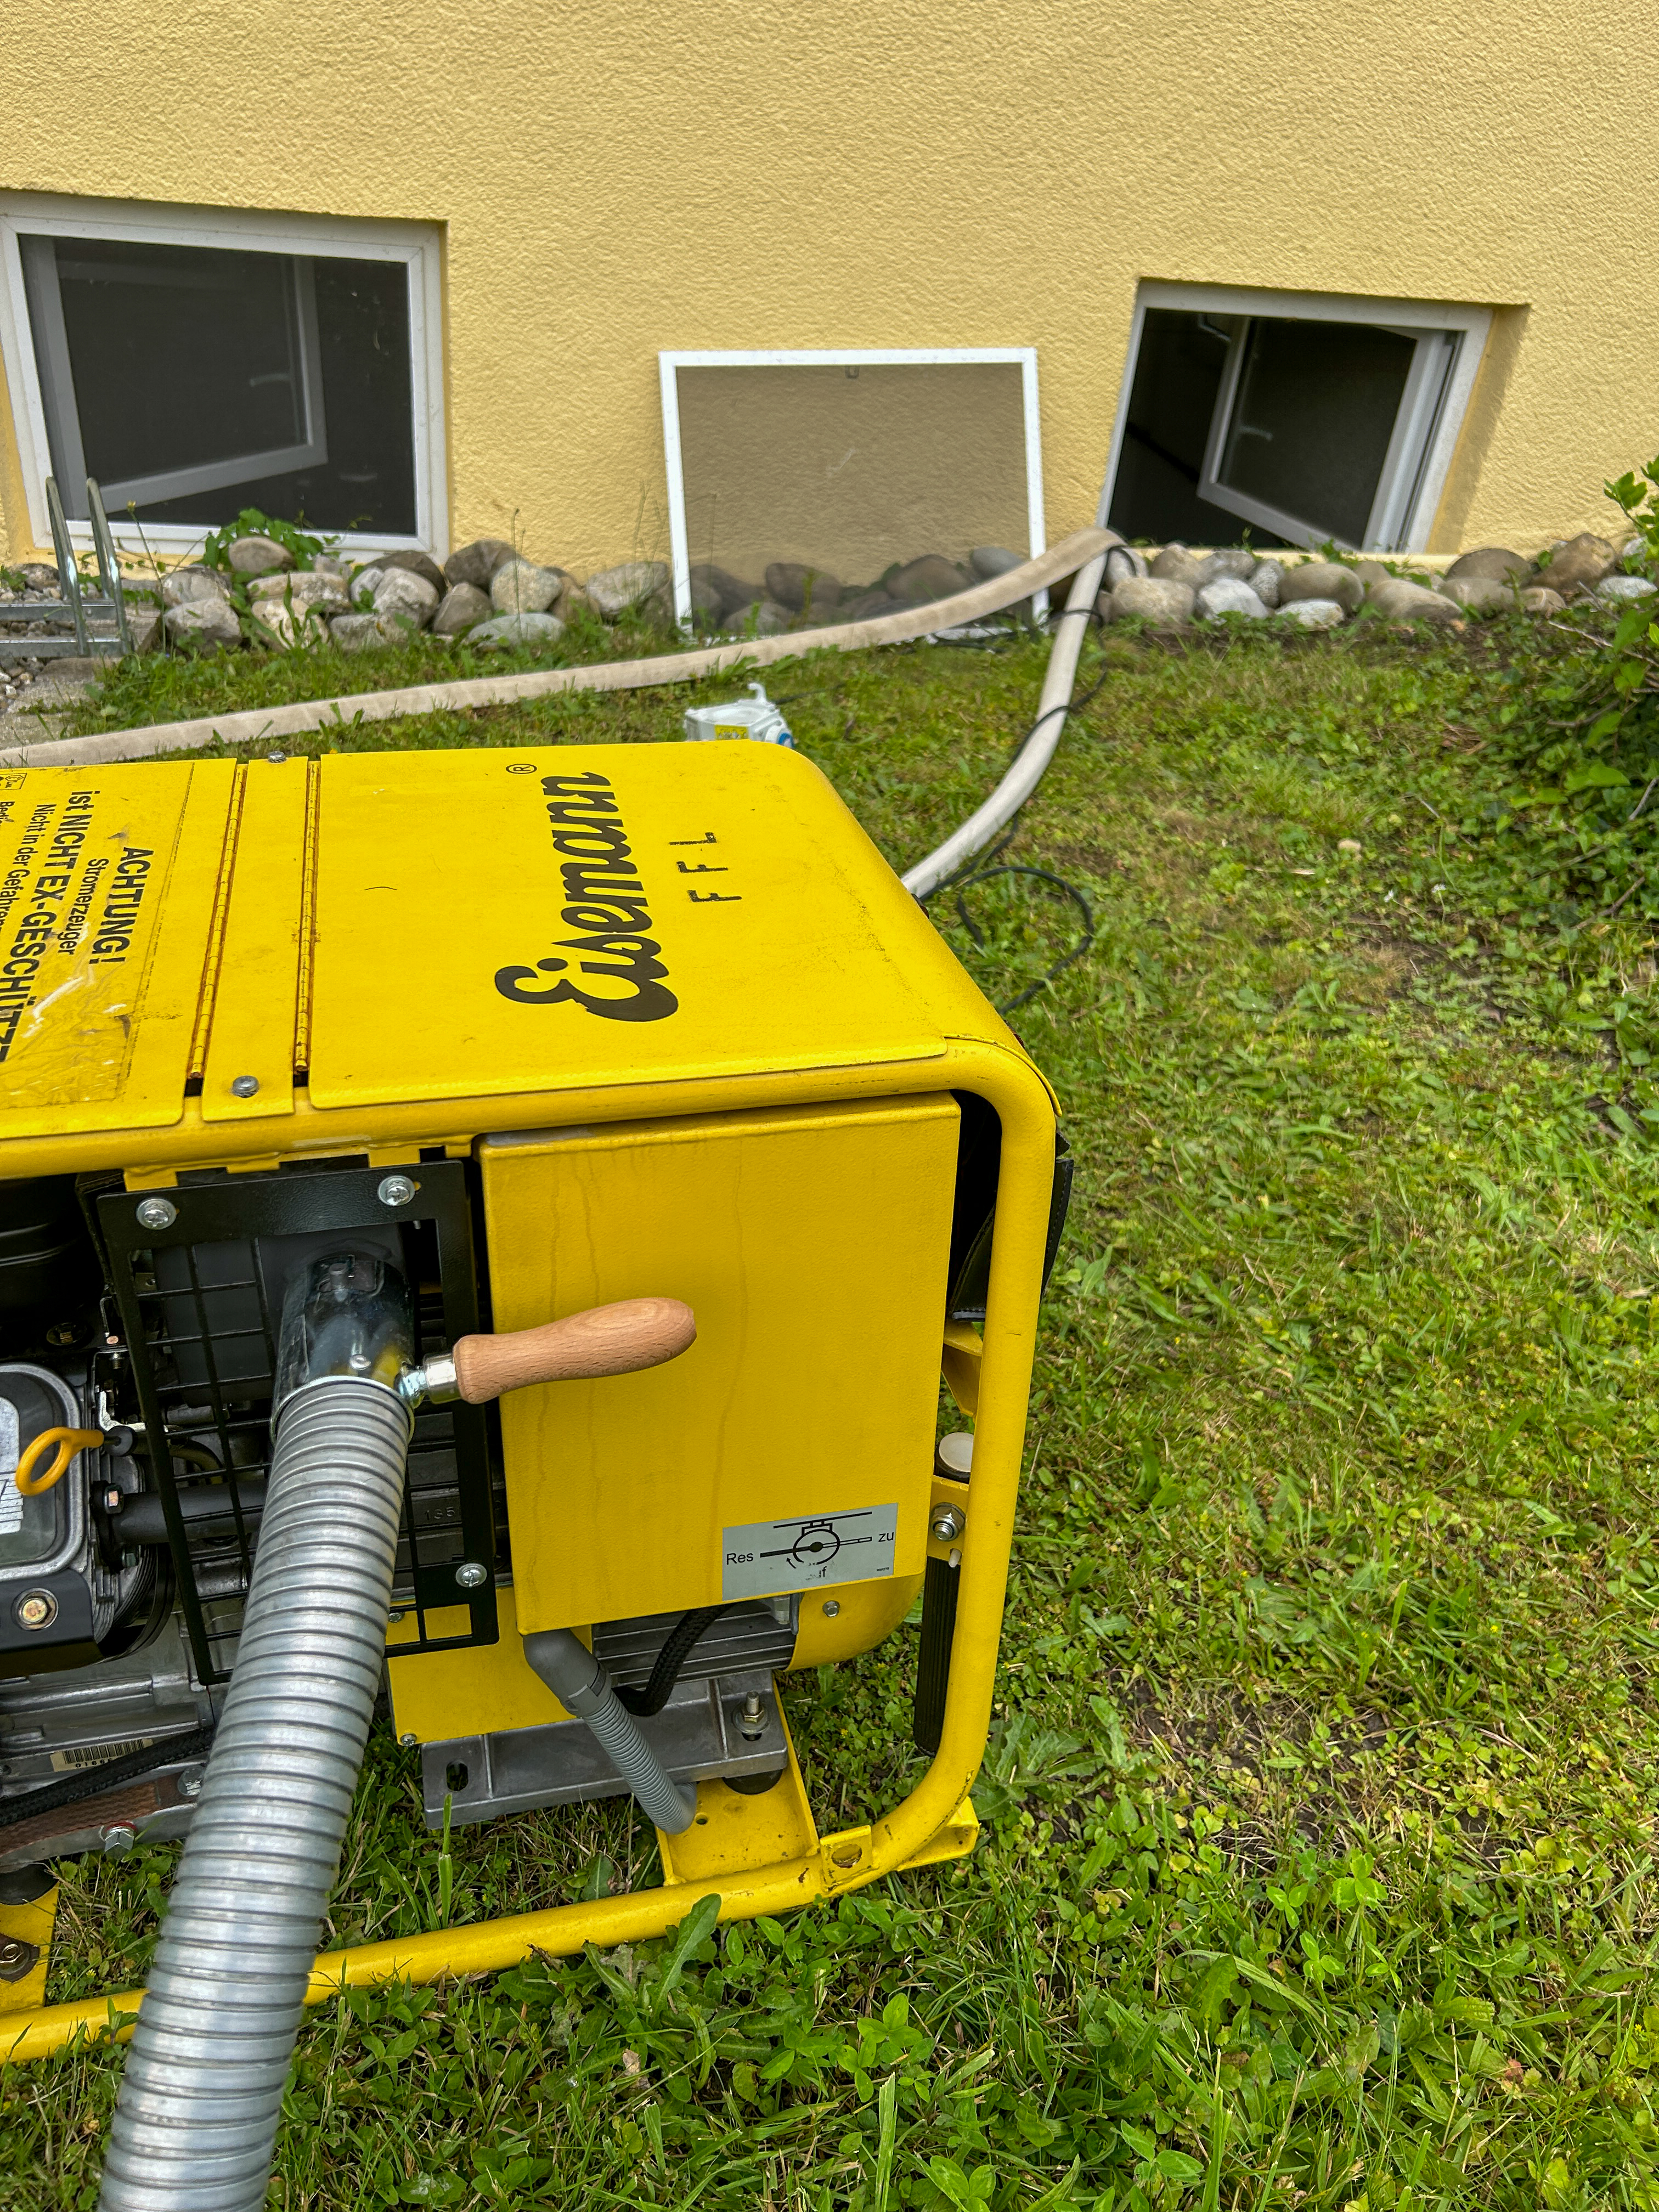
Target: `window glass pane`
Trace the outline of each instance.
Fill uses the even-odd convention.
[[[408,281],[404,263],[59,238],[30,242],[52,256],[87,472],[108,487],[192,469],[208,471],[210,484],[137,501],[143,520],[216,528],[248,505],[322,529],[414,536],[417,528]],[[49,401],[66,409],[72,395],[56,389],[36,281],[30,283],[36,359]],[[70,514],[81,512],[73,472],[53,443],[54,465]],[[110,501],[117,523],[125,501]]]
[[[216,526],[248,506],[325,531],[413,536],[417,530],[408,283],[404,264],[316,257],[312,263],[327,447],[326,460],[295,470],[246,479],[215,493],[141,506],[145,520]]]
[[[844,586],[872,586],[891,568],[933,554],[960,564],[975,545],[999,544],[1024,554],[1030,547],[1022,374],[1017,362],[682,367],[677,377],[689,557],[762,587],[769,562],[797,562],[827,574]]]
[[[1308,523],[1313,529],[1352,545],[1362,545],[1415,350],[1415,340],[1372,325],[1262,318],[1253,321],[1218,476],[1220,483]]]
[[[56,251],[58,277],[88,474],[113,483],[305,443],[307,430],[294,259],[284,256],[97,240],[58,240]]]
[[[1285,541],[1200,496],[1198,488],[1231,342],[1238,319],[1213,313],[1149,307],[1145,313],[1109,517],[1110,526],[1128,538],[1227,545],[1238,543],[1246,529],[1252,544],[1272,548]]]

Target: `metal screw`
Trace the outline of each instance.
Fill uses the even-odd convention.
[[[393,1174],[385,1177],[379,1185],[377,1195],[383,1205],[394,1208],[407,1205],[416,1194],[416,1185],[411,1178],[403,1174]]]
[[[100,1843],[106,1854],[113,1856],[124,1856],[131,1848],[137,1838],[137,1832],[130,1823],[118,1822],[103,1826],[99,1832]]]
[[[258,1078],[252,1075],[241,1075],[233,1079],[230,1086],[233,1095],[240,1098],[248,1098],[256,1095],[260,1088]]]
[[[200,1766],[182,1771],[178,1778],[178,1785],[180,1794],[187,1798],[193,1799],[199,1796],[203,1786],[204,1771]]]
[[[387,1614],[388,1626],[399,1623],[406,1617],[404,1608],[392,1608]]]
[[[461,1588],[469,1589],[479,1588],[489,1580],[488,1569],[477,1562],[465,1562],[455,1570],[455,1580]]]
[[[137,1209],[137,1218],[143,1227],[152,1230],[162,1230],[173,1224],[179,1216],[177,1207],[168,1200],[156,1195],[141,1200]]]
[[[838,1617],[841,1611],[841,1606],[838,1601],[831,1599],[824,1601],[822,1607],[823,1613],[827,1618],[833,1619]]]
[[[13,1611],[19,1625],[27,1631],[38,1631],[49,1626],[55,1619],[58,1609],[56,1597],[50,1591],[38,1590],[26,1591],[16,1601]]]
[[[272,749],[266,756],[268,763],[271,764],[283,764],[288,757],[286,752],[280,749]]]
[[[417,1741],[416,1735],[412,1732],[404,1732],[399,1737],[400,1745],[405,1747],[414,1747]]]
[[[965,1528],[965,1515],[954,1505],[945,1505],[936,1509],[930,1522],[930,1532],[935,1540],[943,1543],[952,1543],[962,1535]]]

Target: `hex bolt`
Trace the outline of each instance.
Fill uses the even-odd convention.
[[[966,1523],[965,1514],[955,1505],[937,1506],[930,1521],[930,1533],[935,1540],[942,1543],[953,1543],[963,1535]]]
[[[742,1710],[743,1718],[750,1723],[757,1722],[762,1718],[763,1707],[761,1697],[757,1692],[751,1692],[744,1697]]]
[[[489,1580],[488,1571],[483,1565],[475,1562],[465,1562],[455,1569],[455,1578],[459,1587],[468,1589],[477,1589]]]
[[[759,1693],[751,1691],[744,1697],[739,1711],[738,1732],[744,1741],[751,1742],[759,1741],[765,1732],[765,1724],[763,1702]]]
[[[272,748],[265,757],[269,764],[283,764],[289,759],[286,751],[279,748]]]
[[[201,1792],[204,1778],[204,1771],[200,1766],[182,1771],[178,1778],[178,1787],[181,1795],[189,1799],[195,1799]]]
[[[255,1075],[245,1074],[234,1079],[230,1086],[234,1097],[245,1099],[254,1097],[259,1090],[259,1080]]]
[[[13,1613],[19,1626],[26,1631],[39,1631],[48,1627],[58,1615],[58,1602],[53,1594],[47,1590],[35,1589],[24,1592],[15,1601]]]
[[[826,1618],[834,1619],[839,1616],[841,1610],[841,1606],[838,1601],[831,1599],[824,1601],[822,1607],[823,1613]]]
[[[99,1832],[100,1844],[106,1856],[121,1856],[131,1850],[137,1839],[137,1832],[130,1823],[114,1822],[101,1828]]]
[[[391,1209],[408,1205],[416,1194],[416,1184],[409,1176],[402,1174],[393,1174],[386,1176],[379,1183],[377,1194],[380,1203]]]
[[[173,1203],[163,1197],[152,1196],[141,1200],[137,1208],[137,1218],[143,1228],[157,1231],[171,1227],[178,1218],[178,1209]]]

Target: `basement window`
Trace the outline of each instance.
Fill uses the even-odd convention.
[[[436,242],[414,226],[267,221],[221,211],[118,210],[20,196],[0,204],[0,335],[25,458],[35,540],[46,541],[45,477],[53,475],[71,523],[87,520],[86,478],[94,478],[119,536],[124,514],[142,525],[151,544],[178,548],[252,506],[342,538],[436,544],[441,530],[441,425],[436,408]]]
[[[975,549],[998,548],[1026,559],[1045,546],[1036,356],[1032,349],[662,353],[659,359],[674,583],[679,619],[691,616],[693,572],[740,580],[764,596],[768,568],[781,562],[830,577],[842,590],[823,618],[877,610],[884,590],[899,572],[931,576],[928,598],[975,579],[969,557]]]
[[[1352,550],[1422,550],[1433,520],[1490,319],[1488,311],[1446,304],[1364,300],[1146,284],[1139,299],[1110,477],[1109,523],[1130,539],[1271,545],[1334,544]]]

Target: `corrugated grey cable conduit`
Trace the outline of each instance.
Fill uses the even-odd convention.
[[[237,1661],[126,2063],[99,2198],[100,2212],[262,2212],[289,2065],[381,1677],[410,1421],[406,1407],[386,1388],[335,1376],[299,1391],[283,1409]]]
[[[569,1711],[584,1720],[603,1746],[643,1810],[659,1828],[670,1834],[682,1833],[690,1826],[696,1809],[696,1791],[684,1790],[671,1778],[644,1738],[636,1720],[622,1705],[600,1662],[569,1629],[532,1633],[523,1638],[526,1660]]]

